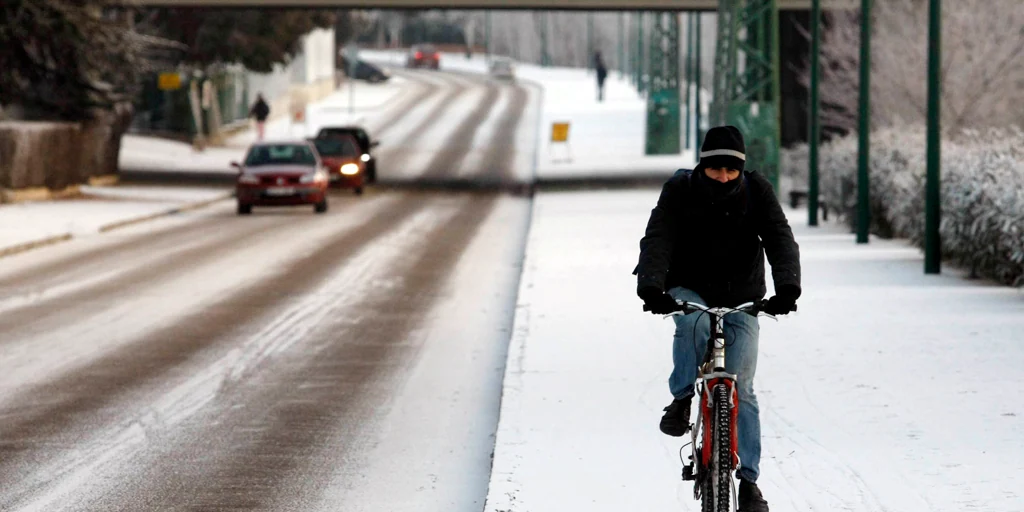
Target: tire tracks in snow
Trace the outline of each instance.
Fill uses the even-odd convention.
[[[0,502],[1,509],[32,494],[37,486],[48,484],[52,479],[100,457],[89,450],[75,450],[87,453],[89,457],[75,456],[61,460],[57,453],[57,466],[33,472],[35,478],[25,478],[23,464],[33,467],[55,455],[47,447],[70,437],[81,437],[80,429],[92,430],[98,427],[95,423],[113,423],[115,432],[104,436],[115,439],[138,423],[138,415],[125,421],[122,408],[116,405],[140,390],[159,383],[184,367],[199,353],[237,337],[244,337],[247,326],[275,310],[280,309],[296,297],[312,292],[325,276],[374,240],[389,232],[424,208],[430,199],[424,195],[407,194],[398,198],[390,209],[394,214],[373,216],[367,223],[333,236],[313,253],[295,260],[283,270],[270,277],[234,290],[231,294],[172,325],[150,333],[68,374],[23,392],[28,405],[40,396],[52,397],[46,403],[29,411],[16,406],[4,411],[9,418],[0,429],[0,484],[9,491]],[[102,451],[109,449],[100,443],[92,445]],[[24,417],[15,420],[14,412]]]

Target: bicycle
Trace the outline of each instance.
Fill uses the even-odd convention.
[[[700,397],[697,416],[690,427],[691,441],[680,449],[680,458],[683,463],[682,480],[694,482],[694,497],[702,503],[701,512],[731,512],[730,503],[737,503],[737,492],[733,473],[740,465],[737,436],[738,392],[736,387],[737,375],[729,374],[725,368],[724,316],[733,313],[744,313],[776,319],[776,317],[761,311],[766,301],[762,300],[733,307],[718,307],[710,308],[697,303],[683,302],[679,304],[679,309],[665,317],[701,312],[709,315],[711,327],[711,342],[707,346],[699,372],[696,392]],[[683,458],[683,450],[688,446],[693,447],[689,465]]]

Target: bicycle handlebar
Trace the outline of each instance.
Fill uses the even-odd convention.
[[[667,315],[671,316],[681,314],[688,314],[696,312],[706,312],[720,316],[731,313],[740,312],[745,312],[757,316],[763,316],[775,319],[776,316],[761,312],[767,300],[763,299],[755,302],[750,302],[734,307],[708,307],[698,303],[686,302],[679,303],[679,308],[675,311]],[[646,303],[643,307],[643,311],[650,311]],[[795,303],[791,312],[797,311],[797,307]]]

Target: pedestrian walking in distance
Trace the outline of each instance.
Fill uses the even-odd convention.
[[[249,117],[255,118],[257,127],[257,139],[262,141],[264,139],[265,131],[265,123],[271,110],[261,94],[257,94],[256,100],[250,110]]]
[[[603,95],[604,85],[608,72],[600,52],[595,52],[594,61],[597,78],[598,90],[598,101],[603,103]]]

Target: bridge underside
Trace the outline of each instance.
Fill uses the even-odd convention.
[[[549,0],[346,0],[132,0],[134,4],[150,6],[240,7],[327,7],[381,9],[487,9],[574,10],[716,10],[720,0],[562,0],[554,4]],[[810,0],[777,0],[778,8],[784,10],[806,10],[810,8]],[[858,0],[822,0],[824,9],[855,9],[859,4]]]

